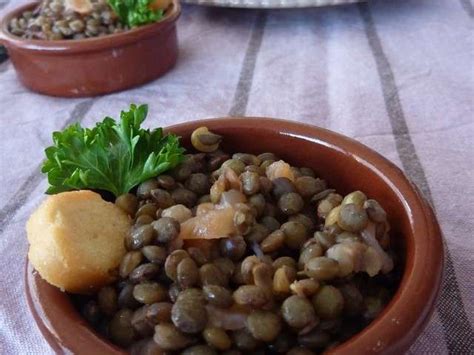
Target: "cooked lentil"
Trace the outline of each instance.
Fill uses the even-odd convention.
[[[208,303],[220,308],[226,308],[230,307],[233,303],[232,295],[229,289],[221,286],[215,285],[207,285],[203,287],[203,291],[206,299]]]
[[[134,298],[141,303],[148,304],[152,304],[158,302],[164,301],[166,298],[166,289],[158,283],[152,282],[146,282],[135,285],[133,292]]]
[[[149,261],[158,265],[163,265],[165,261],[168,254],[165,248],[159,246],[153,245],[147,245],[149,246],[144,246],[141,251],[142,253]]]
[[[290,288],[292,284],[296,277],[296,270],[293,268],[286,265],[283,265],[276,270],[273,279],[273,291],[277,296],[282,295],[286,295],[290,293]]]
[[[227,333],[221,328],[213,327],[209,327],[203,330],[203,337],[210,346],[218,350],[226,350],[230,348],[232,344],[231,340]]]
[[[260,311],[258,310],[253,312],[248,316],[247,321],[247,329],[255,339],[261,340],[267,342],[271,342],[277,337],[280,332],[282,327],[280,317],[276,314],[270,311]]]
[[[296,295],[292,295],[285,300],[282,305],[281,311],[284,319],[289,326],[298,329],[302,328],[315,321],[316,319],[315,311],[310,301],[304,297]]]

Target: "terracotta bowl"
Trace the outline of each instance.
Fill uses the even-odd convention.
[[[439,290],[443,267],[443,246],[440,230],[434,214],[417,189],[397,167],[375,152],[354,140],[324,129],[293,122],[261,118],[224,118],[201,121],[194,121],[170,127],[167,129],[183,137],[182,142],[189,148],[190,133],[196,128],[203,125],[224,136],[223,149],[230,152],[242,152],[259,153],[269,151],[297,166],[308,166],[340,192],[345,193],[359,189],[381,202],[388,213],[396,246],[403,261],[403,276],[398,290],[384,311],[364,330],[328,353],[335,354],[402,354],[413,342],[423,329],[433,311]],[[99,354],[117,354],[121,351],[95,334],[72,305],[67,295],[43,281],[29,266],[26,270],[26,288],[29,305],[39,327],[47,340],[56,351],[63,352]]]
[[[123,32],[102,37],[79,40],[62,40],[52,41],[23,39],[13,35],[8,30],[8,24],[13,17],[17,16],[26,10],[35,8],[38,3],[31,3],[18,8],[7,14],[0,23],[0,41],[6,48],[21,82],[30,89],[47,95],[71,97],[93,96],[118,91],[146,83],[159,77],[173,67],[177,59],[178,52],[176,22],[180,14],[180,6],[178,0],[173,0],[172,5],[167,11],[162,21]]]

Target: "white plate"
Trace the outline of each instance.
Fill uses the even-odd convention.
[[[295,8],[314,7],[345,4],[352,3],[364,1],[365,0],[181,0],[183,3],[210,6],[226,7],[245,8]]]

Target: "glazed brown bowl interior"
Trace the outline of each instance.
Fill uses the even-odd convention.
[[[439,227],[431,209],[416,189],[398,168],[378,154],[354,140],[324,129],[288,121],[259,118],[225,118],[190,122],[167,128],[182,137],[182,143],[190,149],[190,135],[195,128],[204,125],[224,137],[222,148],[228,152],[240,152],[259,153],[270,151],[293,165],[310,167],[340,193],[347,193],[354,190],[363,190],[369,197],[379,200],[387,212],[391,226],[391,235],[402,260],[403,276],[399,288],[391,301],[381,314],[365,329],[329,352],[333,354],[368,354],[373,353],[400,354],[407,350],[422,330],[432,313],[439,289],[443,266],[443,247]],[[46,338],[56,351],[66,350],[96,353],[112,353],[120,350],[96,335],[73,307],[67,295],[43,281],[28,268],[26,275],[28,301],[39,326]]]

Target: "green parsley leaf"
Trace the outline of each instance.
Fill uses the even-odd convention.
[[[119,124],[108,116],[91,129],[81,127],[78,123],[71,125],[62,131],[53,133],[53,139],[54,145],[45,149],[46,158],[42,167],[42,172],[47,174],[49,185],[47,193],[52,194],[70,190],[89,189],[108,190],[116,196],[129,192],[133,187],[174,167],[182,161],[184,150],[179,143],[179,138],[172,134],[163,135],[162,129],[146,130],[139,127],[147,116],[148,106],[144,105],[137,106],[132,104],[129,111],[122,111]]]
[[[131,27],[135,27],[151,23],[156,22],[163,18],[164,14],[163,9],[158,9],[154,10],[150,8],[150,3],[154,0],[108,0],[109,4],[112,8],[119,18],[121,22]]]

